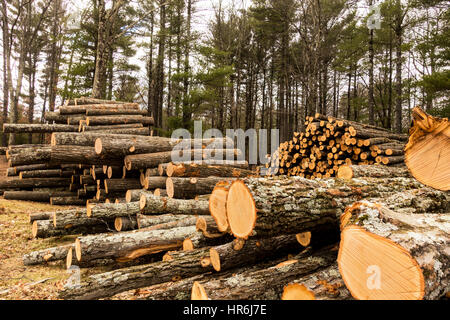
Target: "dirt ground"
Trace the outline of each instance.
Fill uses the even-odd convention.
[[[64,285],[70,276],[65,267],[63,262],[56,262],[45,265],[37,266],[23,266],[22,259],[23,255],[32,251],[74,242],[75,236],[57,237],[46,239],[32,239],[31,230],[31,226],[29,222],[29,214],[37,212],[52,211],[60,209],[67,209],[71,207],[53,206],[46,203],[42,203],[22,201],[6,200],[0,197],[0,299],[57,299],[57,293]],[[0,182],[10,178],[6,177],[6,172],[7,164],[5,156],[0,156]],[[82,270],[82,277],[99,270]]]

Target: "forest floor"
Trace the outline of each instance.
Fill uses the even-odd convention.
[[[65,261],[52,262],[44,265],[30,266],[23,265],[22,260],[23,255],[32,251],[72,243],[77,236],[54,237],[46,239],[32,239],[31,228],[29,221],[29,213],[52,211],[60,209],[67,209],[71,207],[55,206],[45,203],[41,203],[24,201],[6,200],[0,197],[0,300],[14,300],[31,299],[35,300],[58,299],[58,293],[62,288],[71,275],[65,267]],[[89,275],[106,271],[105,267],[81,269],[81,280]],[[0,181],[11,178],[6,177],[7,162],[4,156],[0,156]],[[128,299],[133,297],[132,293],[128,295],[122,295],[120,299]]]

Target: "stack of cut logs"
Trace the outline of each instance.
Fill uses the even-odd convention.
[[[313,116],[306,117],[304,132],[295,132],[292,140],[282,143],[266,165],[269,175],[276,174],[309,178],[326,178],[335,176],[341,165],[364,164],[404,165],[404,149],[408,136],[403,134],[396,134],[382,128],[317,114]]]
[[[12,178],[0,183],[0,190],[3,194],[5,199],[38,201],[49,202],[56,205],[85,205],[87,201],[95,196],[99,188],[96,184],[98,180],[107,177],[105,166],[112,165],[123,166],[123,158],[112,156],[101,156],[95,153],[93,141],[90,148],[88,143],[75,145],[68,143],[61,145],[52,144],[16,145],[9,146],[5,152],[10,167],[5,174]],[[52,133],[68,134],[72,137],[85,134],[77,131],[90,132],[100,135],[108,135],[112,133],[118,136],[127,134],[132,137],[150,134],[149,125],[153,124],[153,118],[144,116],[146,111],[139,110],[139,104],[101,100],[89,98],[81,98],[70,101],[65,105],[60,107],[58,112],[47,112],[45,118],[55,124],[4,124],[3,128],[5,133]]]

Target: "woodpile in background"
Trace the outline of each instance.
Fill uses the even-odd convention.
[[[292,140],[281,143],[277,152],[270,158],[270,162],[266,166],[269,175],[277,174],[291,176],[298,176],[308,178],[327,178],[336,176],[339,167],[343,165],[353,165],[381,164],[391,166],[404,165],[404,148],[409,136],[402,134],[395,134],[385,129],[373,126],[317,114],[314,117],[310,116],[306,117],[304,132],[295,132]]]

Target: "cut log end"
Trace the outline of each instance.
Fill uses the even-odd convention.
[[[174,187],[172,179],[169,176],[166,180],[166,189],[167,195],[169,198],[173,198],[174,194]]]
[[[119,232],[122,231],[122,217],[116,217],[114,221],[114,224],[115,230]]]
[[[311,232],[307,231],[309,232],[305,232],[297,234],[296,237],[297,241],[304,247],[306,247],[310,244],[311,240]]]
[[[75,241],[75,249],[76,257],[78,261],[81,261],[82,257],[81,244],[80,240],[77,238]]]
[[[347,179],[348,180],[353,178],[353,172],[350,166],[346,165],[343,165],[339,167],[337,174],[337,178],[343,179]]]
[[[315,298],[314,293],[309,290],[303,285],[297,283],[293,283],[284,287],[283,293],[281,299],[284,300],[315,300]]]
[[[38,230],[38,226],[37,221],[33,221],[32,226],[32,237],[35,238],[37,237]]]
[[[424,294],[424,280],[422,272],[418,264],[408,251],[390,240],[377,235],[373,234],[358,226],[351,225],[342,230],[338,261],[339,270],[346,285],[354,298],[362,300],[419,300],[423,298]],[[361,279],[366,279],[366,281],[361,281]]]
[[[210,251],[210,257],[211,263],[215,271],[216,270],[218,272],[221,270],[220,257],[217,251],[213,248],[211,248]]]
[[[102,143],[101,138],[97,138],[95,141],[94,147],[96,154],[101,154],[102,150]]]
[[[209,202],[209,208],[211,215],[214,219],[217,225],[218,230],[222,232],[226,232],[229,226],[227,218],[226,205],[228,193],[228,189],[224,187],[215,187],[210,197]]]
[[[256,222],[256,209],[255,202],[248,188],[242,180],[235,180],[232,184],[229,190],[226,205],[227,219],[229,224],[230,230],[235,237],[245,239],[252,233]]]
[[[183,243],[182,247],[183,251],[189,251],[194,250],[194,246],[192,240],[188,238],[184,240]]]
[[[131,202],[132,194],[131,195],[131,190],[127,190],[126,194],[125,195],[125,200],[127,203]]]
[[[205,290],[201,284],[197,281],[194,281],[192,288],[191,295],[191,300],[208,300],[208,297]]]
[[[139,206],[141,211],[145,209],[146,205],[146,199],[147,201],[146,197],[148,197],[144,194],[143,193],[140,197],[139,202]]]
[[[73,250],[71,247],[68,251],[66,258],[66,269],[70,269],[71,265],[72,265],[73,257]]]
[[[175,165],[174,167],[173,163],[169,163],[166,168],[166,174],[169,178],[170,177],[173,175]],[[164,170],[161,165],[161,169],[162,171]],[[161,173],[160,175],[162,175]]]

